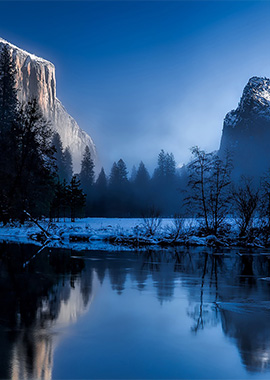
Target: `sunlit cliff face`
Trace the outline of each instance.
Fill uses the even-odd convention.
[[[17,70],[17,79],[18,95],[20,102],[22,102],[33,97],[37,99],[40,106],[47,118],[52,119],[55,106],[56,92],[55,67],[52,63],[39,59],[31,58],[31,55],[26,58],[24,54],[19,50],[13,49],[13,56]]]
[[[95,146],[90,136],[80,128],[76,122],[67,112],[56,96],[56,87],[55,68],[52,63],[20,49],[6,41],[0,38],[0,54],[3,45],[8,46],[16,65],[17,74],[16,74],[19,102],[25,102],[35,97],[45,117],[52,122],[52,127],[60,134],[64,149],[69,146],[71,150],[73,158],[75,171],[79,169],[79,165],[86,145],[90,147],[91,154],[94,160],[96,159],[96,151]]]
[[[26,329],[22,328],[20,333],[14,344],[11,354],[11,360],[10,364],[11,374],[11,379],[16,380],[23,379],[27,380],[34,379],[41,379],[48,380],[52,378],[53,360],[55,348],[61,340],[62,332],[62,328],[74,323],[88,310],[92,302],[97,284],[96,277],[92,278],[88,272],[88,277],[81,277],[71,282],[69,278],[65,280],[64,285],[62,282],[57,284],[47,297],[42,300],[41,304],[36,313],[36,319],[33,323],[32,327]],[[20,321],[18,321],[18,328],[20,329]],[[86,283],[90,278],[90,284]]]

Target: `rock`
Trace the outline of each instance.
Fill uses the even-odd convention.
[[[17,77],[18,97],[20,102],[26,102],[32,98],[36,98],[41,109],[45,117],[50,120],[54,129],[60,135],[64,148],[69,146],[72,154],[74,170],[79,171],[81,159],[86,145],[88,145],[93,159],[97,162],[96,148],[90,136],[80,128],[75,120],[69,115],[56,95],[56,89],[55,68],[52,63],[44,59],[40,58],[21,49],[0,38],[0,54],[4,45],[8,46],[15,62],[17,70]]]
[[[209,235],[205,238],[206,240],[207,245],[212,246],[223,246],[228,245],[227,243],[223,242],[220,240],[214,235]]]
[[[200,246],[205,246],[207,245],[206,238],[194,236],[190,236],[186,242],[187,245]]]
[[[270,81],[268,78],[252,77],[248,82],[244,89],[241,99],[237,108],[227,114],[224,120],[224,124],[219,152],[221,156],[225,155],[228,149],[232,155],[234,169],[233,174],[236,178],[243,174],[257,178],[266,170],[269,168],[270,154],[269,146],[270,136]]]

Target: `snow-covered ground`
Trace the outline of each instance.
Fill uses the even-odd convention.
[[[112,250],[123,250],[146,247],[154,247],[180,245],[205,246],[222,246],[241,245],[253,247],[261,247],[265,245],[260,237],[254,236],[250,239],[243,240],[239,239],[239,231],[236,221],[231,218],[226,219],[227,230],[220,234],[218,239],[215,235],[203,235],[200,231],[200,219],[175,219],[165,218],[161,219],[123,218],[83,218],[72,222],[68,219],[62,219],[58,222],[51,223],[47,220],[38,221],[39,226],[34,222],[27,222],[23,225],[17,224],[5,225],[7,226],[0,225],[0,241],[23,243],[33,243],[43,246],[45,245],[57,247],[70,248],[76,250],[95,249]]]
[[[149,219],[150,227],[142,218],[83,218],[71,223],[69,219],[62,219],[58,222],[49,223],[49,220],[37,221],[53,238],[49,245],[59,245],[65,247],[77,249],[108,249],[112,247],[121,245],[128,246],[128,239],[136,239],[144,243],[156,245],[161,238],[173,236],[175,228],[174,219],[165,219],[153,221]],[[17,224],[2,226],[4,225],[0,225],[0,241],[12,242],[29,243],[37,240],[37,236],[42,230],[33,222],[27,222],[23,225]],[[190,228],[197,223],[190,219],[185,219],[184,228]],[[148,228],[156,228],[155,232],[151,237],[147,232]]]

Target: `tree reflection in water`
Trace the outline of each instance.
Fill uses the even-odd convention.
[[[36,260],[32,260],[27,268],[23,269],[23,263],[30,258],[38,248],[30,245],[11,245],[2,244],[0,253],[1,257],[0,266],[0,301],[2,306],[0,310],[0,319],[1,323],[0,336],[1,357],[0,378],[25,379],[51,379],[54,350],[60,337],[61,328],[76,321],[80,315],[84,313],[91,299],[92,287],[92,275],[84,271],[84,261],[71,259],[71,254],[66,251],[57,250],[45,251]]]
[[[203,251],[196,248],[138,252],[85,252],[80,255],[71,251],[55,249],[45,250],[24,269],[22,264],[39,249],[30,245],[16,245],[0,244],[0,301],[2,305],[0,309],[0,353],[1,357],[0,378],[25,379],[51,379],[53,363],[54,351],[64,332],[63,327],[75,322],[87,311],[95,295],[95,289],[102,285],[107,277],[110,281],[111,289],[120,296],[126,291],[125,287],[128,281],[135,283],[138,291],[145,292],[151,284],[160,304],[173,301],[176,287],[180,287],[186,290],[189,303],[187,314],[193,322],[190,330],[196,334],[201,330],[221,324],[224,333],[238,348],[244,365],[248,371],[270,370],[270,302],[269,298],[270,284],[267,280],[270,275],[270,261],[267,255],[254,255],[243,252],[238,255],[230,251],[217,252],[213,250]]]

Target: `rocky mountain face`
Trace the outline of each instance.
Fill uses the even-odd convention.
[[[266,78],[256,77],[252,77],[248,82],[244,89],[241,99],[237,108],[226,115],[224,122],[223,130],[220,147],[220,154],[224,156],[227,150],[232,154],[234,169],[234,174],[239,175],[245,175],[257,177],[270,168],[270,80]]]
[[[0,38],[0,55],[3,45],[7,45],[11,52],[17,68],[17,84],[19,101],[24,102],[32,98],[36,98],[45,117],[50,120],[55,131],[59,133],[64,147],[70,147],[73,159],[74,170],[78,172],[80,168],[80,164],[85,147],[89,145],[93,160],[97,160],[96,148],[90,136],[78,126],[77,122],[70,116],[56,95],[56,89],[55,68],[52,63],[44,59],[40,58],[21,49]]]
[[[244,89],[241,99],[237,108],[226,115],[224,122],[220,148],[221,155],[224,155],[227,149],[232,155],[235,175],[245,175],[257,177],[263,174],[266,170],[270,169],[270,80],[266,78],[252,77],[248,82]]]

